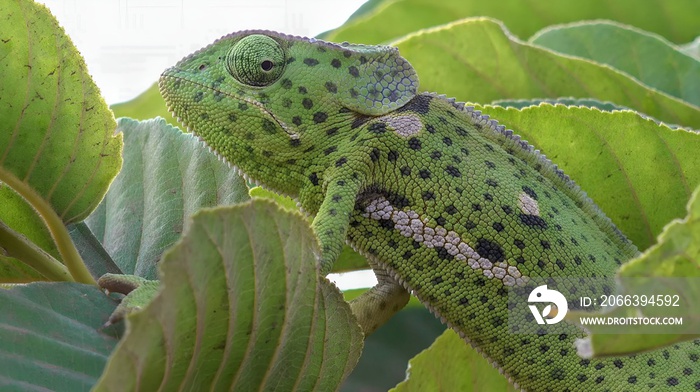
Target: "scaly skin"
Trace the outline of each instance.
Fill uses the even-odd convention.
[[[528,144],[483,115],[444,97],[417,93],[418,79],[409,63],[394,48],[330,43],[264,31],[245,31],[228,35],[179,62],[161,75],[160,89],[171,110],[218,154],[253,179],[274,190],[297,199],[314,218],[312,225],[322,245],[321,271],[327,274],[346,240],[369,259],[380,283],[350,305],[367,334],[375,329],[406,303],[409,291],[501,370],[516,386],[529,391],[581,391],[700,390],[700,340],[636,356],[588,360],[577,357],[574,340],[585,336],[582,330],[563,321],[557,334],[544,333],[529,314],[507,310],[508,291],[538,277],[612,277],[620,263],[636,256],[637,250],[574,183]],[[514,334],[508,327],[509,316],[526,334]]]

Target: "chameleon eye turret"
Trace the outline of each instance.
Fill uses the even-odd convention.
[[[284,71],[286,61],[285,52],[278,42],[267,36],[259,34],[253,34],[243,38],[234,45],[226,55],[226,62],[227,68],[231,75],[238,81],[243,84],[256,87],[267,86],[277,81]]]

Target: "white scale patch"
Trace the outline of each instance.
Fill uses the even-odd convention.
[[[410,114],[400,115],[393,115],[383,118],[382,121],[389,127],[395,130],[398,135],[403,137],[407,137],[417,134],[423,127],[423,123],[417,115]]]
[[[540,211],[538,202],[526,193],[524,192],[520,192],[518,200],[518,205],[521,211],[525,214],[537,216],[540,216]]]
[[[384,197],[378,197],[370,202],[362,216],[377,220],[392,220],[395,228],[404,236],[413,239],[429,248],[443,247],[458,260],[465,262],[474,269],[480,270],[488,278],[496,278],[503,281],[504,285],[511,286],[517,285],[521,286],[525,284],[525,279],[516,266],[510,266],[505,262],[493,263],[489,260],[481,256],[465,242],[464,243],[456,232],[447,230],[440,226],[433,228],[428,226],[425,220],[421,219],[418,213],[411,210],[407,211],[397,210]]]

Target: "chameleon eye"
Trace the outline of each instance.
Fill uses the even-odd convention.
[[[233,46],[226,57],[226,64],[229,72],[236,80],[246,85],[262,87],[274,83],[281,75],[286,64],[285,53],[279,43],[270,37],[257,34],[244,37]]]

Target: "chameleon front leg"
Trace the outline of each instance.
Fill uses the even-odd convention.
[[[349,303],[353,314],[362,328],[366,337],[372,333],[379,327],[388,321],[393,315],[404,307],[410,299],[410,294],[402,285],[395,280],[385,271],[375,267],[374,271],[378,281],[376,285]]]
[[[361,181],[355,172],[342,172],[330,176],[324,185],[323,199],[312,223],[312,228],[319,241],[321,250],[320,273],[326,275],[331,272],[334,263],[344,246],[351,215],[355,206],[356,199],[361,187]],[[307,202],[312,206],[314,199],[318,197],[319,187],[305,189],[300,196],[302,207]]]

